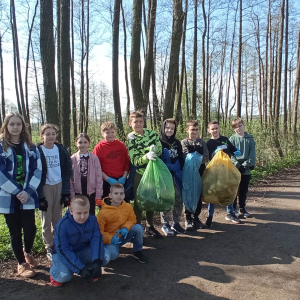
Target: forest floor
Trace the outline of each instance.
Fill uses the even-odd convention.
[[[245,220],[240,224],[234,224],[225,220],[225,208],[217,207],[212,229],[200,230],[184,235],[179,235],[161,240],[145,238],[144,254],[149,258],[149,264],[141,264],[132,257],[131,243],[128,248],[122,247],[120,251],[120,257],[115,261],[110,262],[104,269],[103,275],[97,283],[90,283],[76,276],[69,282],[58,288],[51,287],[49,283],[49,264],[45,257],[39,257],[40,265],[34,278],[25,280],[16,276],[16,261],[8,261],[1,264],[0,273],[0,299],[29,299],[33,300],[52,299],[127,299],[131,300],[140,299],[248,299],[299,299],[300,291],[299,283],[300,269],[300,166],[291,169],[282,171],[251,187],[248,200],[248,210],[254,217]],[[202,221],[206,220],[206,208],[203,206]]]

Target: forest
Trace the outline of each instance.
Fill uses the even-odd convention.
[[[201,137],[208,138],[207,125],[210,120],[217,119],[222,125],[222,133],[229,135],[233,133],[230,125],[233,118],[242,117],[246,123],[246,129],[255,136],[258,147],[258,165],[264,166],[279,159],[299,157],[298,140],[300,123],[298,119],[300,74],[300,8],[298,0],[159,0],[56,0],[2,0],[0,4],[0,56],[1,96],[0,123],[7,112],[14,110],[20,111],[38,140],[37,130],[40,124],[47,122],[58,124],[61,131],[60,139],[67,147],[72,148],[74,139],[79,132],[89,132],[94,145],[100,138],[100,124],[107,119],[117,124],[119,138],[124,141],[129,130],[128,115],[132,110],[142,110],[147,117],[145,123],[147,127],[158,130],[163,119],[174,117],[180,126],[178,138],[184,137],[185,122],[189,119],[199,119],[201,126]]]

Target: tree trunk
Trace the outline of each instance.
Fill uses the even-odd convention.
[[[164,109],[163,118],[165,119],[173,117],[174,109],[174,101],[176,89],[176,82],[178,77],[179,61],[179,56],[180,48],[182,33],[183,13],[182,8],[182,0],[173,0],[173,20],[172,31],[171,46],[170,55],[168,76],[166,94],[165,92]]]
[[[187,78],[186,65],[184,69],[185,86],[185,93],[186,107],[186,111],[187,121],[190,117],[189,101],[188,92],[188,87]]]
[[[124,39],[124,63],[125,77],[126,89],[127,101],[126,110],[127,120],[129,120],[130,110],[130,98],[129,85],[128,76],[127,57],[127,38],[126,27],[124,9],[123,10],[122,0],[121,3],[122,19],[123,23]]]
[[[85,73],[86,79],[86,100],[85,121],[85,127],[84,132],[88,133],[86,132],[88,131],[89,111],[90,102],[89,87],[89,49],[90,27],[90,8],[89,1],[87,1],[87,19],[86,40],[85,42],[86,46],[86,50],[85,54],[86,58],[86,63],[85,67],[86,67]]]
[[[286,0],[286,7],[285,26],[285,61],[284,76],[283,105],[283,125],[284,135],[288,134],[287,133],[288,111],[287,107],[288,105],[287,93],[288,85],[287,81],[288,75],[288,29],[289,7],[288,0]]]
[[[41,60],[43,72],[45,102],[46,122],[55,124],[59,125],[59,119],[56,88],[55,81],[55,72],[54,68],[55,64],[55,56],[53,32],[53,0],[41,0],[40,5],[40,44]]]
[[[238,56],[238,62],[237,81],[237,117],[241,117],[241,107],[242,103],[241,92],[241,73],[242,73],[241,69],[242,55],[242,0],[240,0],[239,5],[239,14],[240,12],[239,21],[239,37]]]
[[[80,107],[79,126],[79,132],[83,132],[84,125],[85,121],[84,99],[84,62],[85,56],[84,47],[85,27],[85,15],[84,0],[81,0],[81,59],[80,66],[81,68],[80,73],[81,77],[80,84]]]
[[[4,82],[3,62],[2,47],[2,36],[0,31],[0,67],[1,85],[1,98],[2,116],[4,120],[4,118],[6,113],[5,110],[5,105]],[[1,123],[0,127],[2,124],[2,117],[1,119]]]
[[[201,135],[203,138],[205,131],[207,123],[206,125],[205,122],[205,117],[207,113],[206,109],[206,105],[205,101],[206,97],[205,82],[205,61],[206,63],[205,56],[205,39],[207,28],[207,19],[205,9],[205,0],[202,0],[202,8],[204,24],[204,28],[202,36],[202,114],[201,131]]]
[[[120,139],[124,141],[125,139],[122,117],[120,101],[119,88],[119,75],[118,71],[119,67],[119,32],[120,14],[121,0],[115,0],[114,4],[113,27],[113,41],[112,50],[113,54],[112,61],[112,76],[113,80],[112,84],[113,90],[114,108],[115,112],[115,120],[117,128],[117,132]]]
[[[153,56],[153,68],[151,77],[152,83],[152,94],[153,108],[153,112],[154,126],[156,129],[159,125],[160,121],[160,116],[158,100],[156,88],[156,44],[155,44]]]
[[[268,22],[269,26],[268,28],[269,38],[269,62],[270,60],[269,67],[269,89],[268,87],[269,95],[269,115],[271,126],[273,123],[273,114],[272,110],[273,92],[273,76],[274,62],[274,58],[272,42],[271,20],[271,11],[268,16],[269,20]],[[272,0],[269,0],[269,11],[270,9],[270,1]]]
[[[193,56],[193,72],[192,91],[192,101],[191,110],[192,118],[195,119],[197,118],[196,108],[197,90],[197,30],[198,32],[197,23],[197,17],[198,0],[194,0],[194,37]],[[204,101],[203,94],[202,96],[202,101]],[[204,79],[205,78],[201,79],[204,80]],[[202,118],[204,117],[203,115]]]
[[[62,142],[69,150],[71,146],[70,137],[70,126],[71,128],[70,115],[71,111],[70,110],[70,0],[60,0],[60,22],[59,20],[60,27],[59,32],[60,30],[60,43],[59,41],[60,49],[60,61],[58,62],[60,71],[59,78],[60,108],[61,137]]]
[[[61,30],[60,18],[61,0],[56,0],[56,24],[57,22],[56,31],[56,35],[57,35],[56,39],[57,43],[56,48],[56,57],[57,63],[56,67],[57,81],[57,95],[58,107],[59,117],[60,115],[61,104],[60,101],[61,101],[60,96],[61,96],[60,89],[61,85],[60,80],[60,57],[61,45],[60,47],[61,39],[61,34],[60,30]]]
[[[206,81],[205,79],[206,85],[205,89],[206,91],[205,103],[206,105],[206,112],[205,117],[204,124],[208,124],[208,123],[210,119],[209,97],[210,97],[209,89],[210,89],[209,81],[211,81],[211,78],[209,77],[209,73],[211,70],[209,50],[210,40],[210,22],[211,4],[211,0],[209,0],[208,3],[207,25],[207,34],[206,53]]]
[[[75,140],[78,134],[77,127],[77,118],[76,99],[76,92],[75,83],[74,64],[75,59],[74,56],[74,4],[73,0],[71,0],[71,72],[72,92],[72,112],[73,130],[73,134],[74,140]]]

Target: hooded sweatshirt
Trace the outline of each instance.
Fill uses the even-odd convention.
[[[236,133],[236,134],[230,137],[230,142],[237,148],[239,148],[242,153],[242,155],[237,157],[233,156],[231,158],[232,161],[236,166],[238,168],[242,165],[247,169],[241,174],[243,175],[247,175],[251,174],[250,166],[251,167],[255,166],[256,156],[256,144],[252,135],[245,132],[243,137],[242,137]]]
[[[111,240],[113,236],[115,236],[117,231],[124,227],[129,231],[134,224],[136,224],[136,216],[133,210],[132,206],[124,201],[118,206],[113,206],[111,203],[110,198],[106,197],[104,200],[102,207],[97,216],[97,220],[100,228],[101,233],[103,234],[104,240],[104,244],[111,244]]]

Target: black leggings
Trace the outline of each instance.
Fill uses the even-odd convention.
[[[14,253],[19,264],[25,263],[25,259],[23,251],[22,232],[23,228],[24,242],[24,249],[26,253],[30,253],[32,249],[36,233],[35,218],[35,209],[28,210],[24,210],[18,209],[13,213],[4,215],[5,217],[6,223],[9,229],[10,235],[11,245]]]
[[[238,191],[238,194],[233,203],[234,210],[236,210],[237,206],[237,198],[239,199],[239,205],[240,209],[244,209],[246,205],[247,194],[249,185],[251,178],[251,174],[247,175],[242,175]]]

